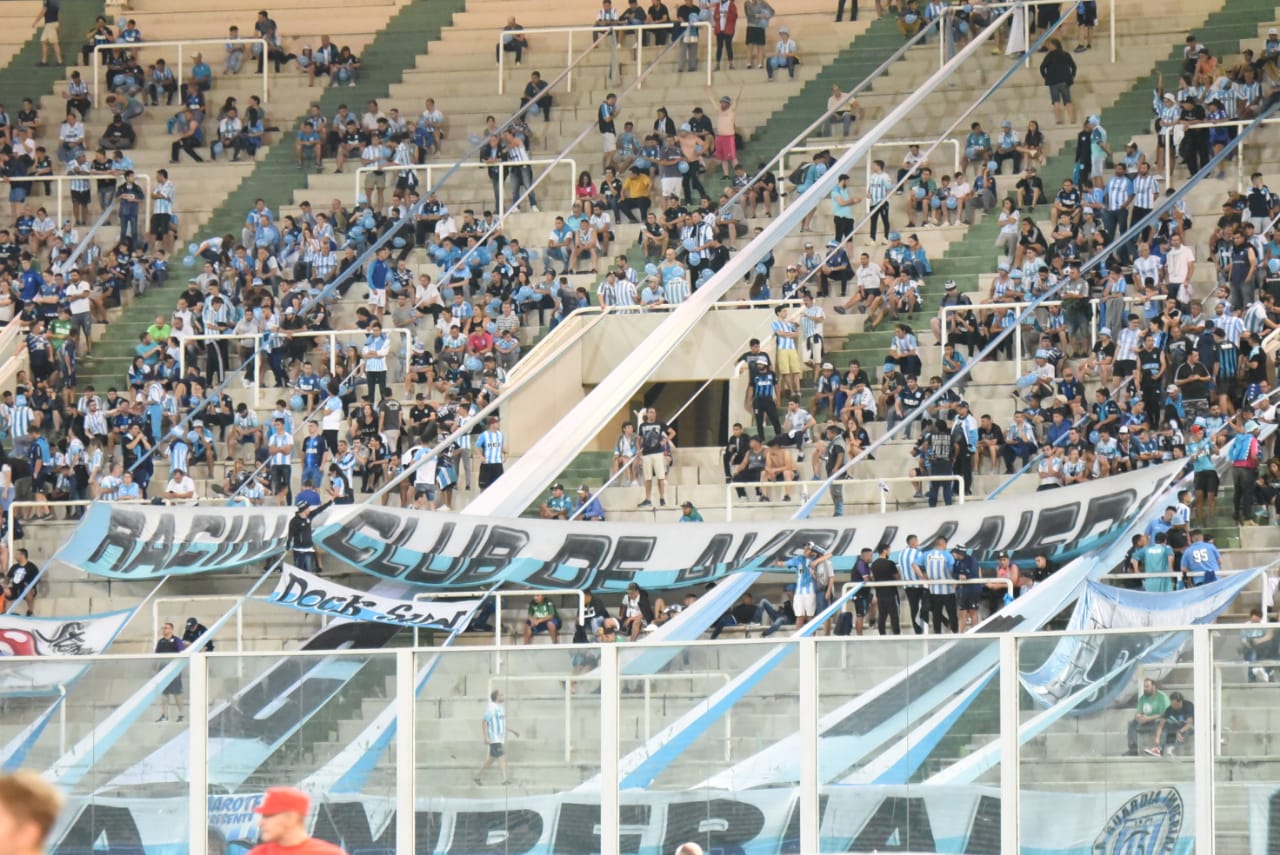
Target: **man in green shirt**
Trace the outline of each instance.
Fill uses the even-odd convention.
[[[147,331],[153,342],[163,345],[167,345],[172,332],[171,324],[167,321],[164,315],[157,315],[154,323],[149,327]]]
[[[1135,715],[1128,725],[1128,749],[1125,756],[1138,756],[1138,733],[1149,733],[1154,734],[1170,703],[1169,697],[1163,692],[1158,690],[1153,680],[1144,679],[1142,693],[1138,696]]]
[[[682,505],[682,513],[677,521],[684,523],[703,522],[703,518],[691,501],[685,501]]]
[[[555,605],[542,594],[535,594],[528,607],[528,615],[524,632],[524,644],[531,644],[533,635],[543,632],[548,633],[553,644],[558,644],[558,632],[561,626],[561,622]]]
[[[72,325],[69,309],[64,307],[59,312],[58,316],[51,320],[48,325],[48,338],[55,352],[60,352],[72,329]]]
[[[1133,553],[1133,560],[1136,564],[1135,571],[1145,574],[1165,574],[1172,573],[1174,568],[1173,562],[1174,554],[1167,542],[1167,535],[1162,532],[1155,535],[1154,543],[1145,543]],[[1153,576],[1143,580],[1144,591],[1158,593],[1174,591],[1174,578],[1170,576]]]

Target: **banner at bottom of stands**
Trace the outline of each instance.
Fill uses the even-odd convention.
[[[501,580],[526,587],[620,591],[632,582],[655,589],[700,585],[733,572],[765,570],[773,560],[789,557],[809,540],[834,553],[834,570],[851,570],[861,548],[873,548],[882,541],[900,550],[909,535],[918,535],[922,548],[941,536],[990,560],[997,550],[1007,550],[1019,561],[1043,553],[1060,563],[1104,545],[1122,531],[1147,497],[1164,489],[1183,464],[1174,462],[1067,488],[962,505],[852,517],[790,521],[685,524],[644,522],[600,523],[513,518],[501,519],[360,505],[336,506],[327,511],[316,525],[315,540],[326,551],[374,575],[412,584],[459,590],[487,587]]]
[[[302,570],[290,564],[284,564],[275,590],[265,598],[267,602],[331,618],[426,628],[452,629],[478,606],[479,600],[418,601],[393,598],[351,588]]]
[[[105,651],[130,618],[132,609],[101,614],[73,617],[43,618],[0,615],[0,657],[39,657],[53,659],[64,657],[93,655]],[[41,695],[57,691],[58,686],[71,682],[84,668],[84,664],[58,664],[36,661],[6,662],[0,670],[0,696]]]
[[[1000,855],[1000,796],[996,787],[835,787],[821,791],[821,843],[823,852],[903,851]],[[1165,785],[1146,790],[1085,793],[1022,791],[1021,799],[1022,850],[1048,855],[1188,855],[1194,844],[1192,791]],[[687,840],[698,841],[705,850],[761,855],[799,851],[799,816],[796,790],[748,792],[629,792],[621,795],[621,851],[638,855],[665,855]],[[566,795],[503,799],[419,798],[417,804],[415,853],[471,853],[489,851],[497,839],[506,855],[586,855],[600,851],[598,798]],[[58,838],[57,851],[136,847],[147,855],[186,855],[186,798],[114,799],[73,800]],[[395,851],[395,810],[391,798],[367,796],[325,800],[314,813],[312,833],[352,851]],[[241,855],[256,841],[254,808],[261,802],[262,793],[208,797],[210,851]]]

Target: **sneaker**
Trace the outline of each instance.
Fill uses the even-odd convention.
[[[785,502],[789,502],[791,501],[791,497],[789,494],[785,494],[783,498],[784,503]]]
[[[1265,668],[1260,666],[1251,667],[1251,673],[1258,681],[1265,682],[1269,682],[1269,676]]]
[[[180,723],[184,722],[184,716],[180,714],[179,714],[176,719],[177,722]]]
[[[651,508],[653,503],[649,500],[644,500],[638,504],[636,508]]]
[[[633,480],[627,483],[629,487],[640,487],[641,483],[637,480]]]
[[[1153,746],[1153,747],[1145,749],[1146,754],[1154,757],[1158,757],[1162,756],[1162,752],[1159,746]]]
[[[834,311],[838,314],[843,315],[847,314],[847,309],[843,306],[834,307]]]
[[[667,503],[666,503],[665,499],[660,499],[659,503],[660,507],[666,507]]]
[[[161,715],[156,719],[156,723],[167,722],[168,720],[167,715]]]

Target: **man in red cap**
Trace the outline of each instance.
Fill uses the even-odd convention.
[[[260,816],[260,844],[250,851],[250,855],[347,855],[341,848],[330,843],[310,836],[307,830],[306,821],[310,811],[310,798],[300,790],[282,787],[268,789],[263,802],[253,811]]]

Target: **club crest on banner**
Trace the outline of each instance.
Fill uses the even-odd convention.
[[[1093,855],[1172,855],[1178,841],[1184,818],[1184,805],[1180,794],[1175,788],[1161,788],[1140,793],[1132,797],[1112,815],[1094,843]]]

